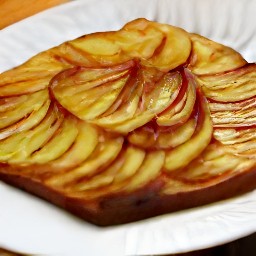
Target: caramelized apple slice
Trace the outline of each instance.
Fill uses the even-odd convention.
[[[84,190],[100,188],[102,186],[110,185],[112,183],[118,183],[123,181],[133,176],[138,170],[142,164],[144,160],[145,156],[145,151],[134,147],[128,147],[125,151],[122,156],[115,160],[115,162],[103,172],[87,181],[79,183],[75,186],[75,190],[80,191],[84,191]]]
[[[156,179],[156,177],[160,175],[165,159],[165,152],[160,150],[158,151],[153,151],[148,153],[141,167],[140,168],[134,176],[127,184],[126,190],[128,191],[132,191],[141,187],[142,187],[147,184],[151,181],[155,179]]]
[[[130,72],[136,65],[136,61],[129,61],[118,65],[105,68],[94,68],[76,67],[68,69],[56,75],[51,82],[50,88],[54,94],[57,98],[61,98],[61,96],[78,94],[83,92],[97,87],[103,84],[117,80],[121,78]]]
[[[4,112],[0,112],[0,129],[6,127],[15,123],[19,121],[34,111],[38,111],[38,109],[40,109],[44,103],[48,98],[48,92],[47,90],[43,90],[26,96],[26,101],[21,101],[21,103],[19,104],[15,104],[15,108],[13,108]]]
[[[141,96],[141,103],[133,117],[121,123],[115,124],[115,126],[111,127],[111,130],[125,134],[137,128],[142,126],[151,120],[165,109],[174,101],[178,94],[180,87],[180,74],[176,72],[172,73],[168,73],[162,77],[159,82],[155,84],[147,85],[143,88],[143,92]]]
[[[206,75],[198,77],[198,81],[202,87],[203,91],[207,97],[215,101],[224,102],[233,102],[245,100],[250,98],[256,96],[256,85],[255,81],[256,77],[256,64],[249,64],[241,68],[229,72],[213,75]]]
[[[112,69],[93,69],[91,70],[87,69],[80,72],[70,70],[62,76],[57,77],[50,87],[54,96],[63,107],[78,117],[84,120],[88,120],[96,118],[108,110],[115,101],[125,85],[129,77],[129,69],[124,71],[121,69],[132,67],[128,65],[122,65],[122,67],[119,66]]]
[[[213,132],[212,124],[208,107],[207,102],[203,95],[200,93],[198,93],[199,114],[197,127],[195,132],[193,136],[186,142],[175,148],[171,150],[167,151],[166,156],[165,163],[165,167],[167,172],[174,171],[180,168],[182,168],[189,164],[192,160],[199,156],[202,152],[208,145],[211,140],[212,136],[212,130]]]
[[[150,125],[148,124],[145,125],[133,131],[128,134],[128,141],[132,144],[139,147],[147,149],[156,148],[157,148],[157,140],[159,135],[157,130],[151,129]]]
[[[55,59],[67,65],[75,66],[92,67],[101,67],[101,63],[96,61],[91,55],[75,47],[68,42],[66,42],[57,47],[52,49],[54,56],[55,54]]]
[[[124,28],[117,32],[99,33],[88,35],[70,42],[71,45],[76,48],[91,55],[94,60],[103,66],[116,64],[135,58],[143,59],[142,60],[143,65],[155,67],[163,71],[168,71],[186,62],[190,54],[191,44],[188,34],[182,29],[168,25],[160,24],[148,21],[144,19],[137,19],[127,24]]]
[[[136,31],[141,32],[140,35],[151,35],[148,40],[144,40],[142,44],[131,45],[132,47],[131,49],[127,48],[127,52],[133,52],[133,48],[138,49],[140,56],[132,56],[135,57],[139,57],[143,59],[142,63],[146,65],[146,66],[151,65],[158,68],[163,71],[168,71],[175,68],[180,65],[186,62],[186,61],[189,56],[191,47],[191,43],[187,33],[182,29],[165,24],[160,24],[154,22],[150,22],[144,19],[138,19],[125,25],[124,29],[123,27],[124,32],[129,31]],[[141,37],[137,35],[134,41],[136,42]],[[145,62],[144,59],[148,59]],[[142,51],[139,47],[143,49]]]
[[[0,86],[0,97],[9,96],[20,95],[24,94],[28,94],[42,90],[46,89],[48,87],[51,77],[47,77],[45,78],[38,79],[32,80],[27,80],[14,83],[5,85],[6,86]]]
[[[45,169],[49,170],[49,169],[53,171],[54,173],[57,169],[58,172],[68,169],[78,166],[88,158],[97,146],[99,138],[98,133],[96,128],[84,122],[79,121],[75,124],[78,129],[78,134],[72,146],[61,156],[49,162],[45,168]]]
[[[70,65],[57,60],[54,55],[51,51],[47,51],[38,54],[23,64],[13,69],[7,71],[0,74],[0,88],[7,85],[12,87],[12,84],[16,84],[23,81],[33,81],[35,82],[42,79],[48,78],[48,83],[52,77],[64,69],[70,67]],[[16,91],[20,89],[16,87]],[[13,89],[15,93],[15,89],[13,88]]]
[[[233,176],[237,173],[242,172],[251,168],[255,165],[256,159],[251,159],[247,157],[239,156],[230,152],[227,147],[220,144],[216,142],[212,142],[204,151],[199,157],[193,160],[190,164],[179,171],[173,173],[172,178],[188,183],[193,183],[212,182],[216,181],[216,179],[221,181]]]
[[[140,107],[144,110],[145,109],[154,111],[159,108],[162,109],[161,111],[171,105],[176,98],[179,92],[181,86],[182,80],[181,74],[178,72],[172,72],[165,74],[159,81],[154,84],[155,83],[150,83],[146,81],[143,90],[142,99],[142,103]]]
[[[206,38],[196,34],[189,34],[192,41],[192,50],[188,67],[193,73],[198,75],[207,74],[214,74],[235,69],[243,66],[247,63],[239,53],[232,49],[228,47],[212,41]]]
[[[183,107],[179,112],[172,115],[173,111],[170,107],[170,111],[171,112],[167,111],[166,112],[161,114],[157,119],[157,121],[158,125],[165,126],[170,126],[172,125],[185,123],[189,118],[194,108],[194,106],[196,99],[196,84],[193,77],[187,72],[186,79],[187,77],[188,81],[186,96],[186,101]]]
[[[122,78],[109,84],[109,83],[103,86],[94,92],[88,91],[87,95],[89,96],[87,98],[85,95],[84,99],[80,102],[79,106],[75,106],[72,110],[68,102],[68,107],[69,111],[73,113],[77,116],[83,120],[91,120],[96,118],[108,110],[118,97],[122,89],[125,85],[128,79],[128,76],[126,76]],[[98,91],[98,100],[96,96]],[[101,89],[101,93],[99,93],[100,91]],[[89,101],[94,101],[92,102]]]
[[[256,140],[254,137],[253,139],[239,143],[238,143],[231,145],[225,146],[227,147],[227,151],[230,152],[235,155],[240,156],[244,156],[251,159],[254,163],[255,165],[256,163]]]
[[[255,128],[253,127],[247,128],[249,127],[243,126],[245,127],[233,128],[220,128],[214,129],[214,138],[218,141],[222,143],[220,144],[225,145],[225,147],[226,151],[235,155],[240,156],[246,156],[256,160],[255,154],[256,152],[256,137]]]
[[[105,194],[110,194],[119,192],[119,193],[123,191],[128,192],[136,190],[146,185],[157,177],[160,176],[162,167],[163,167],[165,155],[164,151],[152,151],[147,154],[143,162],[133,175],[129,175],[129,179],[122,180],[114,182],[109,186],[104,188],[104,190],[97,189],[90,191],[85,191],[84,194],[89,196],[87,198],[92,198],[102,196]]]
[[[168,120],[178,113],[184,108],[187,98],[187,94],[188,84],[186,79],[183,79],[179,93],[175,100],[174,100],[172,104],[165,109],[162,113],[159,114],[157,119],[162,118],[166,120]]]
[[[10,163],[26,163],[27,159],[29,158],[31,154],[39,149],[52,138],[61,125],[63,121],[64,117],[57,108],[52,106],[49,109],[47,114],[43,120],[35,127],[33,129],[14,134],[2,141],[0,145],[0,157],[1,161],[7,161]]]
[[[16,123],[15,123],[0,130],[0,140],[4,139],[16,133],[28,130],[34,127],[40,123],[46,115],[50,105],[50,101],[48,98],[44,103],[38,110],[34,109],[29,115],[30,116],[24,116],[24,118],[23,118]]]
[[[214,127],[244,127],[255,126],[256,124],[256,117],[255,113],[256,105],[256,97],[250,99],[238,102],[232,103],[223,103],[213,102],[209,104],[213,122]]]
[[[140,98],[138,94],[137,96],[136,94],[130,98],[130,101],[126,101],[126,103],[122,104],[120,108],[119,108],[113,113],[107,116],[94,120],[93,123],[94,123],[105,128],[107,128],[111,130],[112,127],[114,127],[120,123],[124,122],[127,120],[128,120],[132,119],[135,114],[137,110]]]
[[[230,175],[234,175],[235,173],[243,171],[252,167],[255,163],[251,160],[247,158],[238,157],[231,154],[225,153],[225,154],[217,157],[213,159],[206,161],[201,158],[195,161],[190,163],[190,165],[185,168],[182,172],[178,174],[175,178],[180,179],[187,182],[203,182],[211,181],[215,178],[220,179],[225,179],[225,176]]]
[[[189,140],[195,131],[197,122],[194,114],[187,122],[180,126],[176,127],[170,127],[169,129],[163,130],[155,123],[151,126],[151,124],[147,124],[141,128],[137,129],[129,134],[128,137],[129,142],[133,144],[142,148],[155,149],[164,149],[173,148]]]
[[[163,149],[174,148],[184,143],[190,139],[194,133],[196,128],[196,119],[193,115],[193,117],[189,119],[186,123],[170,132],[162,133],[159,136],[157,141],[158,143],[158,147]]]
[[[30,156],[27,160],[27,162],[37,163],[41,164],[42,163],[46,163],[59,157],[63,155],[71,146],[74,142],[78,134],[77,123],[73,118],[66,118],[62,124],[58,131],[52,139],[46,143],[39,149]]]
[[[163,24],[160,26],[156,23],[150,23],[155,27],[161,31],[165,36],[160,46],[156,50],[153,56],[149,60],[149,64],[153,65],[163,71],[168,71],[173,69],[177,67],[186,62],[190,54],[191,48],[191,42],[187,32],[179,28],[168,25]]]
[[[249,128],[245,127],[244,127],[237,128],[220,128],[214,129],[214,133],[213,134],[215,139],[221,142],[222,144],[227,145],[232,145],[234,144],[246,142],[251,140],[256,139],[256,135],[254,127]]]
[[[145,20],[143,21],[147,24],[141,29],[129,27],[130,28],[126,27],[116,32],[98,33],[84,37],[75,40],[70,42],[70,45],[77,50],[79,50],[91,56],[94,62],[100,63],[101,66],[113,65],[114,64],[121,63],[130,59],[137,58],[146,59],[152,56],[156,48],[160,45],[162,40],[164,36],[161,32],[154,28],[149,26],[150,22]],[[138,23],[135,20],[134,23]]]
[[[164,151],[154,151],[147,153],[140,167],[136,171],[133,175],[128,176],[124,179],[117,181],[110,175],[100,177],[95,180],[91,179],[92,183],[88,182],[93,186],[89,187],[86,187],[86,184],[76,187],[80,190],[74,190],[73,188],[69,188],[69,193],[74,197],[80,197],[81,195],[85,196],[89,200],[95,198],[100,197],[107,194],[109,195],[117,193],[128,192],[134,191],[146,185],[161,175],[161,171],[164,163],[165,154]],[[108,169],[113,171],[112,175],[118,170],[116,169],[118,165],[116,165],[114,169]],[[81,188],[83,188],[86,190],[81,190]],[[115,162],[114,165],[119,163]],[[128,172],[131,174],[133,172]]]
[[[12,96],[0,98],[0,113],[8,111],[16,108],[21,104],[25,102],[28,98],[28,97],[25,93],[25,95],[16,96]]]
[[[85,162],[81,163],[79,167],[74,168],[66,173],[56,175],[52,177],[46,181],[47,185],[57,187],[61,187],[66,186],[70,183],[76,183],[79,179],[89,177],[95,175],[100,172],[102,167],[109,165],[118,155],[122,148],[123,138],[119,137],[107,140],[103,142],[98,144],[95,150]]]
[[[119,45],[120,49],[122,49],[122,52],[133,58],[147,59],[151,57],[154,53],[156,49],[160,46],[162,41],[164,38],[164,34],[160,31],[152,26],[150,26],[150,22],[146,21],[147,20],[142,20],[143,26],[138,26],[138,24],[134,24],[135,28],[134,29],[132,24],[125,27],[113,36],[114,41],[115,39],[115,44]],[[136,23],[136,20],[130,23]],[[139,19],[137,23],[140,23]]]

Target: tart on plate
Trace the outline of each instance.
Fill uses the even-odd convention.
[[[0,74],[0,179],[49,201],[90,222],[101,226],[120,224],[139,220],[175,211],[206,204],[234,196],[256,188],[256,112],[256,64],[246,62],[241,55],[234,50],[196,34],[189,33],[179,28],[142,19],[138,19],[127,23],[120,31],[103,32],[86,35],[48,50],[37,55],[18,67]]]

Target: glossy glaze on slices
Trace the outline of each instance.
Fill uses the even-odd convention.
[[[124,223],[221,200],[255,188],[256,164],[256,109],[256,64],[249,64],[234,50],[194,34],[190,34],[179,28],[139,19],[126,24],[120,31],[90,34],[64,44],[39,54],[17,68],[0,74],[0,178],[5,181],[46,199],[89,221],[99,225],[110,225]]]

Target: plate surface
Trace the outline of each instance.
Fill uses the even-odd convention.
[[[175,253],[189,251],[218,245],[252,233],[256,231],[256,191],[228,200],[203,207],[166,215],[139,222],[116,227],[104,228],[95,227],[43,201],[0,182],[0,247],[33,254],[77,256],[84,255],[103,256],[142,255]],[[248,62],[256,62],[256,25],[255,21],[256,1],[244,0],[119,0],[78,0],[51,9],[29,18],[0,31],[0,72],[18,65],[39,52],[81,35],[93,32],[120,29],[126,22],[139,17],[144,17],[148,19],[179,26],[191,32],[195,32],[232,47],[242,53]]]

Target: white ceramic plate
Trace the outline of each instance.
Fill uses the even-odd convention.
[[[89,224],[37,198],[8,186],[0,182],[0,247],[34,254],[78,256],[100,256],[147,255],[183,252],[209,247],[224,243],[249,234],[256,231],[256,191],[247,194],[236,198],[203,207],[166,215],[131,224],[107,228],[99,228]],[[92,32],[118,29],[129,20],[140,17],[180,26],[191,32],[196,32],[228,45],[241,52],[248,61],[252,62],[256,60],[256,24],[255,19],[256,1],[243,0],[124,0],[82,0],[72,2],[46,11],[0,31],[0,72],[20,64],[35,54],[70,39]]]

